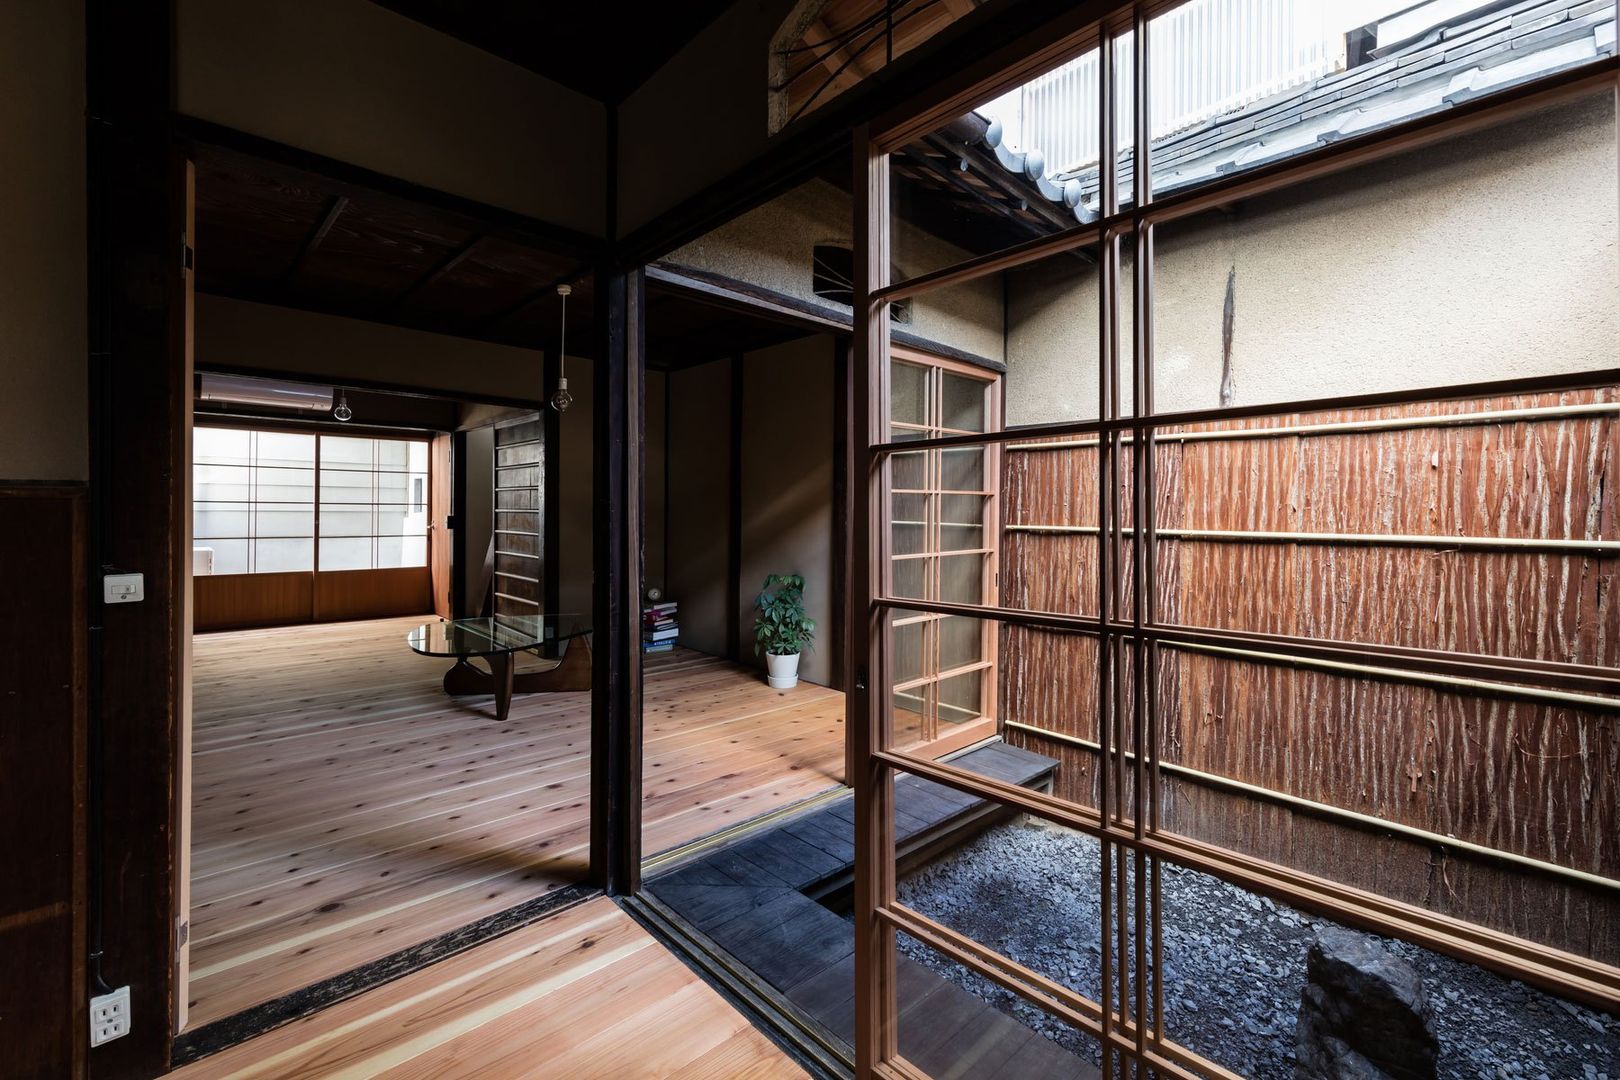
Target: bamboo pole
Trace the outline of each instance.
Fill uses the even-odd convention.
[[[1155,432],[1154,442],[1196,442],[1251,439],[1286,436],[1311,437],[1383,431],[1480,425],[1498,423],[1524,423],[1593,416],[1620,415],[1620,402],[1596,402],[1562,406],[1534,407],[1427,416],[1397,417],[1266,427],[1230,428],[1203,431]],[[1008,443],[1006,450],[1027,452],[1095,448],[1099,442],[1094,437],[1050,442]],[[1134,441],[1133,435],[1126,434],[1121,437],[1126,444]]]
[[[1304,543],[1415,547],[1444,549],[1538,551],[1552,553],[1574,553],[1604,556],[1620,555],[1620,540],[1587,540],[1543,538],[1459,536],[1442,535],[1222,530],[1160,527],[1155,530],[1157,537],[1171,539],[1263,543]],[[1099,531],[1095,525],[1010,524],[1002,526],[1004,532],[1061,535],[1094,535]],[[1130,536],[1134,529],[1122,526],[1120,532]]]
[[[1578,881],[1582,884],[1620,892],[1620,881],[1588,872],[1377,817],[1162,760],[1156,764],[1161,771],[1185,777],[1195,782],[1237,792],[1268,801],[1299,808],[1313,814],[1346,821],[1364,827],[1396,833],[1425,843],[1523,867],[1542,873]],[[1005,727],[1095,752],[1101,748],[1092,740],[1015,721],[1003,721]]]

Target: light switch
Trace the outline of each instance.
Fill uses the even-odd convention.
[[[139,573],[104,574],[104,603],[110,604],[141,602],[144,598],[144,575]]]

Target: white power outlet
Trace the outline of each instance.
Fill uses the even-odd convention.
[[[103,995],[92,997],[90,1004],[90,1046],[95,1047],[128,1034],[131,1030],[130,1007],[130,987],[124,986]]]

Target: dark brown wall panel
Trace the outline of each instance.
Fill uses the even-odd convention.
[[[0,566],[4,566],[11,617],[0,621],[0,890],[0,950],[11,975],[0,979],[0,1071],[8,1076],[54,1078],[82,1075],[87,1029],[84,966],[85,693],[84,496],[82,489],[0,488]]]

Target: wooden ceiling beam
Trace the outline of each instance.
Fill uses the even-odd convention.
[[[329,202],[325,213],[305,240],[293,262],[283,276],[283,284],[292,284],[308,260],[320,247],[343,212],[349,204],[349,198],[345,195],[333,196]]]
[[[495,329],[523,312],[536,303],[548,296],[556,297],[557,286],[576,283],[587,274],[588,268],[583,265],[528,294],[509,307],[488,317],[480,325],[480,330],[487,331]]]
[[[475,234],[464,244],[447,255],[397,295],[383,304],[383,310],[398,311],[406,307],[411,299],[442,279],[471,255],[487,237],[481,234]]]

